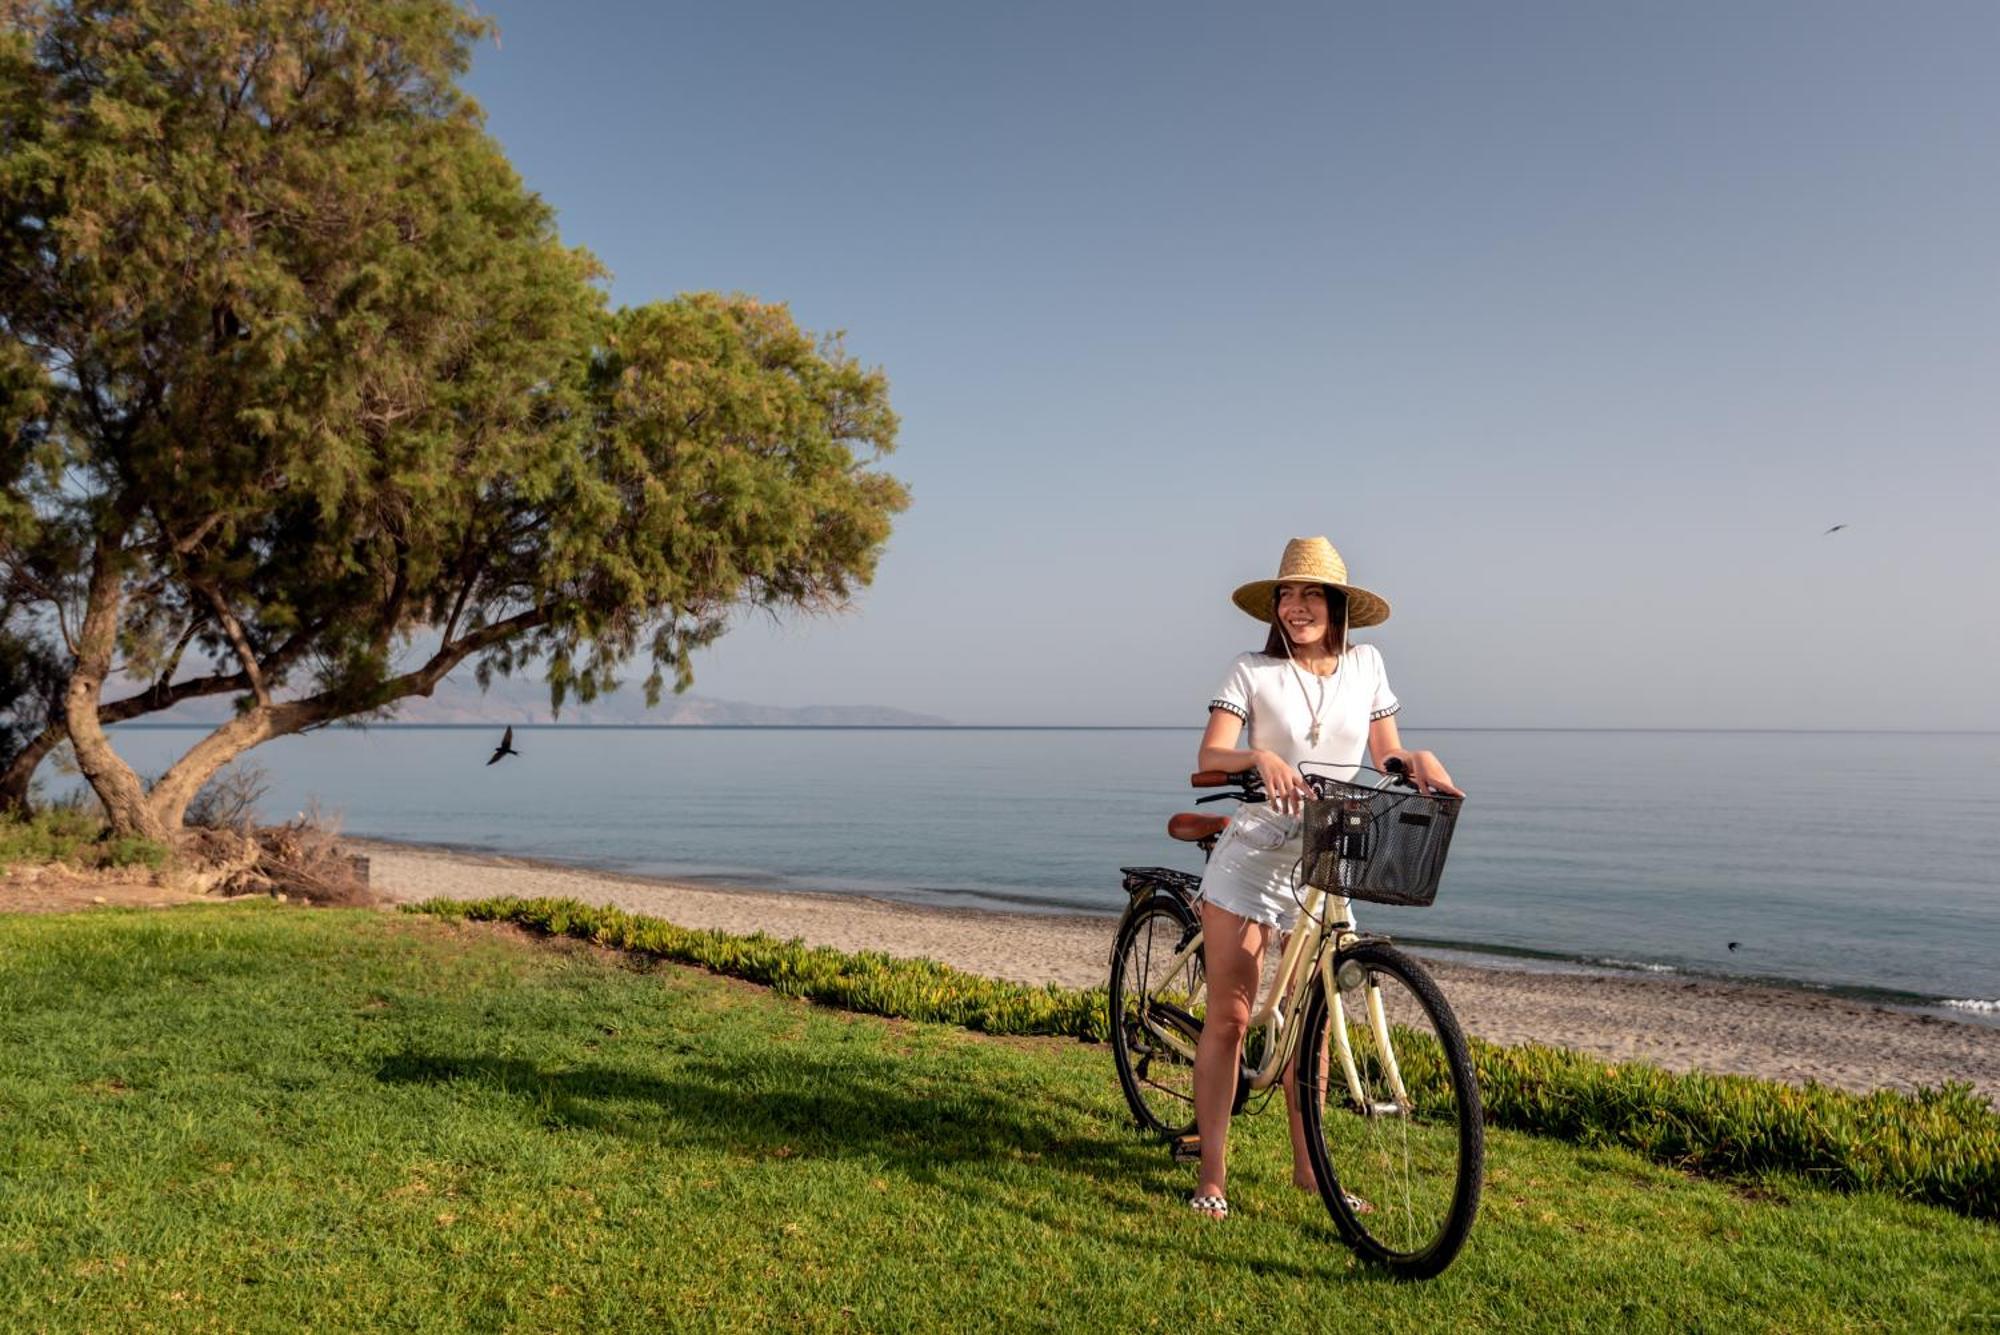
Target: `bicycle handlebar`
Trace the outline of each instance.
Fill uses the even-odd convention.
[[[1201,770],[1190,775],[1190,785],[1196,788],[1229,788],[1233,791],[1217,793],[1195,800],[1197,805],[1231,798],[1250,803],[1266,801],[1266,797],[1259,772],[1252,769],[1231,773],[1218,770]],[[1390,757],[1380,772],[1395,780],[1401,786],[1414,787],[1406,763],[1397,757]],[[1323,784],[1333,782],[1324,776],[1304,774],[1302,779],[1320,796],[1326,796]]]

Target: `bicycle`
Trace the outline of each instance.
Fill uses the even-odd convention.
[[[1360,1256],[1404,1278],[1428,1278],[1447,1268],[1465,1243],[1478,1209],[1484,1156],[1483,1117],[1469,1050],[1456,1017],[1429,972],[1387,939],[1357,932],[1349,901],[1430,904],[1458,810],[1458,799],[1421,796],[1396,768],[1372,787],[1306,774],[1316,796],[1306,804],[1300,918],[1283,949],[1268,997],[1249,1019],[1233,1112],[1241,1112],[1252,1094],[1269,1093],[1296,1059],[1300,1115],[1319,1192],[1342,1240]],[[1110,974],[1111,1043],[1121,1086],[1138,1124],[1182,1148],[1193,1144],[1192,1070],[1205,993],[1198,905],[1200,877],[1176,868],[1122,868],[1130,901],[1115,935]],[[1203,771],[1190,778],[1196,788],[1231,787],[1196,802],[1265,800],[1257,774]],[[1184,811],[1169,820],[1170,835],[1211,853],[1229,818]],[[1337,1069],[1339,1098],[1327,1098]]]

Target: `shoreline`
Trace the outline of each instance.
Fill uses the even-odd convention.
[[[1748,1075],[1797,1083],[1813,1080],[1858,1092],[1966,1082],[2000,1106],[2000,1027],[1938,1008],[1852,997],[1824,991],[1678,973],[1636,973],[1579,965],[1557,968],[1463,959],[1464,949],[1405,944],[1434,971],[1469,1033],[1496,1043],[1558,1045],[1619,1061],[1644,1060],[1672,1069]],[[800,939],[810,944],[934,959],[967,971],[1021,982],[1083,988],[1103,985],[1108,965],[1112,917],[921,905],[848,893],[782,891],[700,884],[524,857],[364,838],[345,838],[343,844],[370,857],[372,887],[386,902],[403,903],[432,898],[568,898],[663,918],[681,926]]]
[[[816,901],[831,905],[855,903],[938,914],[969,914],[979,918],[1098,924],[1107,935],[1122,911],[985,890],[897,892],[864,887],[832,888],[760,883],[720,876],[625,870],[542,855],[510,853],[479,845],[409,841],[354,834],[341,841],[365,852],[370,844],[386,853],[419,852],[508,866],[529,867],[677,890]],[[1748,987],[1902,1010],[1940,1021],[2000,1029],[2000,1000],[1942,997],[1884,987],[1830,984],[1773,975],[1733,974],[1668,962],[1601,957],[1394,933],[1391,939],[1431,963],[1459,964],[1487,971],[1594,976],[1670,984],[1689,981],[1730,987]],[[983,902],[953,903],[948,897],[957,895]]]

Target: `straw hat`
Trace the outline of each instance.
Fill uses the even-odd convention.
[[[1357,628],[1375,625],[1387,620],[1391,610],[1387,601],[1378,595],[1348,583],[1347,566],[1337,550],[1323,537],[1293,538],[1286,544],[1276,578],[1245,583],[1232,594],[1234,605],[1264,624],[1273,622],[1275,590],[1279,583],[1295,582],[1328,585],[1344,590],[1348,601],[1348,625]]]

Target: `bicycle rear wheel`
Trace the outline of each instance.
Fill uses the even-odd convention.
[[[1462,1247],[1476,1217],[1483,1169],[1483,1123],[1478,1089],[1466,1041],[1441,991],[1418,963],[1385,942],[1363,942],[1336,957],[1335,989],[1329,994],[1323,975],[1315,981],[1303,1022],[1298,1069],[1300,1088],[1317,1095],[1300,1099],[1301,1120],[1322,1197],[1345,1241],[1363,1258],[1411,1279],[1435,1276],[1448,1266]]]
[[[1156,894],[1133,909],[1121,925],[1115,944],[1109,986],[1110,1038],[1120,1083],[1134,1116],[1142,1127],[1170,1139],[1189,1134],[1195,1129],[1192,1056],[1199,1029],[1205,979],[1199,950],[1175,970],[1173,961],[1200,930],[1191,910],[1174,895]]]

